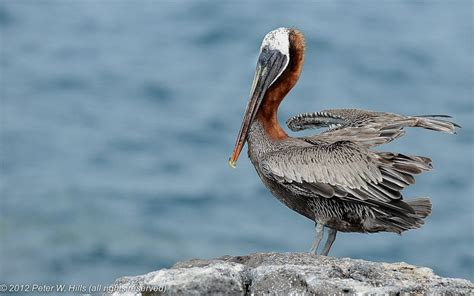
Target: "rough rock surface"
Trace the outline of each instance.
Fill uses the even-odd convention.
[[[397,295],[409,294],[448,295],[474,295],[474,284],[468,280],[438,277],[430,268],[412,266],[405,263],[382,263],[346,258],[337,258],[313,255],[306,253],[257,253],[244,256],[225,256],[220,258],[207,260],[196,259],[178,263],[169,269],[163,269],[143,275],[131,277],[124,277],[115,281],[111,295],[127,295],[140,294],[140,290],[145,295],[314,295],[374,294]]]

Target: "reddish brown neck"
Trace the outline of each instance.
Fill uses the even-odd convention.
[[[260,121],[268,135],[273,139],[283,139],[289,137],[279,124],[277,116],[278,107],[283,99],[296,83],[300,75],[302,69],[304,57],[304,39],[302,35],[299,31],[292,29],[289,36],[290,49],[289,53],[290,57],[289,65],[277,80],[267,91],[263,99],[263,101],[256,115],[256,119]]]

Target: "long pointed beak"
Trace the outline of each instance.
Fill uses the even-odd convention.
[[[288,57],[277,50],[263,50],[260,55],[255,74],[249,98],[240,129],[233,151],[228,163],[232,168],[236,168],[236,162],[247,139],[248,132],[251,124],[263,100],[263,98],[267,90],[280,75],[288,65]]]

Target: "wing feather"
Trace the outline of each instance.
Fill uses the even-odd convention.
[[[436,115],[406,116],[385,112],[377,112],[355,109],[331,109],[318,112],[310,113],[304,113],[294,116],[287,120],[287,126],[293,131],[298,131],[306,129],[328,127],[329,129],[316,136],[319,140],[334,141],[332,142],[345,140],[356,142],[367,147],[376,146],[390,142],[404,135],[404,127],[419,127],[427,129],[449,133],[455,133],[455,129],[460,126],[454,123],[444,119],[438,119],[449,117],[444,115]]]
[[[337,197],[343,199],[377,203],[381,202],[398,201],[402,199],[401,190],[410,185],[415,183],[415,175],[431,169],[431,160],[425,157],[417,156],[407,156],[402,154],[370,151],[370,147],[390,142],[404,135],[404,127],[417,127],[450,133],[455,133],[455,129],[459,125],[444,119],[448,116],[438,115],[406,116],[390,113],[351,109],[333,109],[312,113],[304,113],[290,118],[287,122],[288,127],[294,131],[325,127],[329,129],[318,135],[296,139],[306,144],[266,154],[259,162],[262,170],[267,177],[285,185],[289,189],[303,195],[316,193],[327,198]]]
[[[381,152],[374,152],[365,147],[349,141],[342,141],[333,143],[313,142],[313,146],[297,146],[279,151],[268,153],[261,159],[258,165],[265,176],[282,184],[287,188],[299,194],[311,196],[315,194],[328,198],[337,198],[362,201],[389,202],[403,199],[400,190],[415,182],[413,175],[431,169],[431,160],[425,157],[413,156],[407,156],[402,154]]]

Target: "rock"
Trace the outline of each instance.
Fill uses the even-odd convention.
[[[337,258],[313,255],[306,253],[257,253],[244,256],[225,256],[220,258],[207,260],[195,259],[178,263],[169,269],[164,269],[139,276],[119,278],[110,288],[107,295],[133,295],[141,291],[145,295],[260,295],[264,294],[281,295],[311,295],[374,294],[399,295],[399,293],[449,295],[474,295],[474,285],[471,281],[461,279],[445,278],[435,275],[431,269],[410,265],[406,263],[382,263],[346,258]]]

